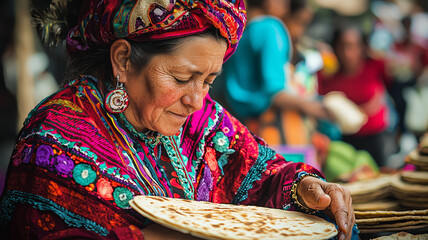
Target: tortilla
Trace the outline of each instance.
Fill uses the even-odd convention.
[[[428,167],[428,156],[422,155],[421,156],[416,148],[415,150],[411,151],[405,158],[405,162],[417,166],[421,167],[426,168]]]
[[[359,195],[352,195],[351,193],[353,203],[359,204],[360,203],[366,203],[380,199],[384,199],[389,197],[392,196],[392,192],[389,186],[384,188],[380,190],[369,194]]]
[[[384,217],[403,216],[428,216],[428,209],[424,209],[426,210],[419,210],[399,211],[355,211],[355,215],[357,219],[374,218]]]
[[[377,192],[382,191],[389,186],[390,186],[391,181],[394,177],[396,175],[381,175],[376,178],[359,181],[350,183],[342,184],[341,185],[349,189],[353,197],[356,196],[368,194],[372,194]]]
[[[401,174],[401,179],[405,182],[409,183],[413,183],[425,185],[428,185],[428,172],[424,171],[406,171]]]
[[[406,208],[417,209],[428,209],[428,200],[424,202],[420,202],[405,200],[400,200],[399,203],[403,206],[408,207]]]
[[[400,205],[398,201],[384,200],[380,200],[371,202],[363,203],[353,203],[352,205],[354,210],[361,211],[365,211],[384,210],[398,210],[400,207]]]
[[[407,195],[402,193],[398,191],[393,191],[393,193],[394,197],[400,201],[408,201],[415,202],[424,203],[428,202],[428,197],[426,196],[420,196],[416,194]]]
[[[356,219],[356,223],[359,225],[360,224],[370,225],[369,224],[375,225],[384,222],[395,222],[413,220],[423,220],[427,225],[428,223],[428,216],[395,216],[391,217],[384,217],[374,218],[360,219]]]
[[[414,221],[406,221],[402,222],[386,223],[373,225],[369,225],[359,224],[358,227],[360,229],[368,229],[385,228],[390,228],[394,227],[395,228],[399,227],[412,226],[422,225],[426,225],[428,224],[427,221],[423,220],[416,220]]]
[[[425,133],[420,139],[419,150],[419,154],[424,156],[428,156],[428,133]]]
[[[372,239],[373,240],[424,240],[428,239],[428,234],[423,234],[415,235],[405,232],[401,232],[387,236],[384,236]]]
[[[402,181],[399,175],[398,175],[392,180],[391,184],[394,190],[395,191],[401,193],[405,195],[410,195],[428,197],[428,185],[410,184],[406,183]]]
[[[337,231],[334,225],[318,217],[297,212],[283,210],[250,206],[240,206],[228,204],[221,204],[199,201],[151,196],[137,196],[129,203],[133,208],[142,215],[160,224],[172,229],[185,233],[189,233],[197,237],[208,239],[315,239],[328,239],[337,235]]]
[[[428,230],[428,225],[419,225],[415,226],[410,226],[391,228],[373,229],[359,229],[361,234],[374,233],[394,232],[398,231],[409,230],[421,231],[424,230]],[[422,239],[426,240],[423,238],[422,238]],[[427,231],[423,231],[425,232]]]

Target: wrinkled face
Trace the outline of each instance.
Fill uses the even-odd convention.
[[[336,49],[337,55],[342,65],[346,69],[354,69],[359,66],[359,64],[363,61],[364,57],[364,48],[361,35],[358,31],[353,29],[350,29],[343,32],[339,42]]]
[[[125,115],[128,120],[137,130],[143,132],[149,130],[155,131],[167,136],[174,135],[184,123],[189,115],[201,108],[203,104],[203,100],[207,93],[216,76],[220,74],[227,46],[226,41],[222,41],[216,40],[210,36],[194,36],[187,39],[176,48],[172,53],[154,56],[150,61],[143,69],[136,69],[131,66],[131,70],[127,72],[125,87],[126,87],[129,97],[129,107],[125,110]]]

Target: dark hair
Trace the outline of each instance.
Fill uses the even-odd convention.
[[[81,75],[92,75],[103,81],[110,81],[112,77],[112,71],[110,59],[110,46],[103,48],[98,48],[70,56],[68,67],[68,71],[64,80],[65,84]],[[194,35],[178,38],[155,41],[134,41],[128,40],[131,46],[130,61],[137,69],[141,69],[148,64],[151,59],[156,55],[163,54],[167,54],[173,52],[179,45],[187,40],[191,37],[198,36],[200,37],[205,36],[210,36],[219,41],[222,40],[226,40],[216,28],[211,28],[204,32],[196,35]]]
[[[292,14],[294,14],[298,12],[303,9],[307,8],[308,6],[308,4],[306,0],[290,0],[289,6],[290,6],[289,12]]]
[[[250,7],[258,8],[262,8],[265,1],[263,0],[248,0],[246,1],[247,5],[246,4],[247,8],[252,8]]]
[[[367,47],[368,45],[368,38],[366,34],[362,31],[362,29],[354,25],[344,25],[336,27],[333,33],[332,40],[331,44],[333,48],[336,48],[341,39],[342,36],[345,32],[353,30],[358,32],[361,38],[361,43],[362,41],[363,46]]]

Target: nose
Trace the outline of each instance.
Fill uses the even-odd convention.
[[[193,112],[194,112],[201,109],[203,105],[203,101],[208,92],[208,89],[204,89],[203,85],[196,84],[193,86],[188,88],[185,94],[182,98],[182,100],[183,104],[190,108],[189,110]]]

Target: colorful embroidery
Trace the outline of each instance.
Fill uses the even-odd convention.
[[[133,196],[132,192],[125,188],[121,187],[117,187],[114,191],[113,193],[113,197],[116,204],[121,208],[128,208],[130,207],[129,202],[133,197]]]
[[[107,200],[113,200],[113,194],[112,196],[113,191],[113,187],[112,187],[110,182],[107,180],[103,178],[101,178],[97,181],[96,185],[97,189],[97,193],[103,198]]]
[[[65,221],[55,225],[55,230],[64,225],[74,228],[84,228],[104,236],[115,228],[133,224],[139,228],[144,227],[147,221],[129,207],[129,201],[137,194],[158,195],[227,203],[249,204],[280,208],[291,202],[290,192],[284,189],[293,182],[293,174],[299,170],[320,174],[308,166],[289,163],[266,147],[264,142],[251,135],[247,129],[219,105],[208,97],[204,98],[204,106],[198,111],[191,115],[177,134],[169,137],[161,136],[153,132],[143,138],[131,132],[116,115],[109,114],[105,110],[101,94],[96,90],[97,80],[87,75],[73,82],[45,101],[56,103],[40,105],[32,113],[19,137],[14,151],[5,191],[1,199],[1,218],[14,224],[14,219],[23,218],[18,214],[28,211],[22,207],[34,208],[24,204],[19,204],[20,211],[14,211],[15,202],[28,203],[36,209],[41,210],[38,214],[42,217],[45,211],[51,210],[50,214],[55,214]],[[49,229],[51,225],[47,214],[39,224],[36,220],[31,226]],[[274,177],[284,182],[275,181],[279,186],[268,186]],[[82,113],[66,104],[67,101],[80,108]],[[61,98],[65,101],[53,101]]]
[[[262,172],[263,173],[266,169],[267,164],[266,162],[271,159],[275,156],[275,152],[265,146],[261,145],[259,145],[259,156],[256,162],[251,168],[247,175],[242,183],[241,187],[237,191],[236,195],[232,201],[233,204],[238,204],[243,201],[248,197],[248,190],[252,188],[254,182],[261,179]]]
[[[106,229],[96,223],[85,218],[81,216],[75,214],[57,204],[52,201],[33,194],[16,191],[8,191],[5,195],[0,207],[1,214],[1,218],[5,221],[10,221],[11,215],[14,210],[16,203],[31,204],[34,208],[45,211],[51,211],[63,219],[69,226],[78,227],[83,227],[88,230],[93,231],[103,236],[107,236],[108,232]]]
[[[73,173],[73,177],[75,181],[79,184],[83,186],[87,186],[95,181],[95,180],[97,176],[96,172],[94,171],[90,165],[86,164],[78,164],[74,169]]]
[[[47,145],[42,145],[37,148],[36,157],[36,164],[41,167],[49,167],[50,165],[50,161],[53,154],[53,152],[52,147],[51,147]]]
[[[213,139],[215,148],[218,151],[222,153],[226,151],[229,147],[229,139],[225,136],[223,132],[217,132]]]
[[[69,175],[69,173],[73,170],[74,166],[74,163],[68,156],[64,155],[60,155],[55,157],[54,165],[57,172],[64,175]]]

